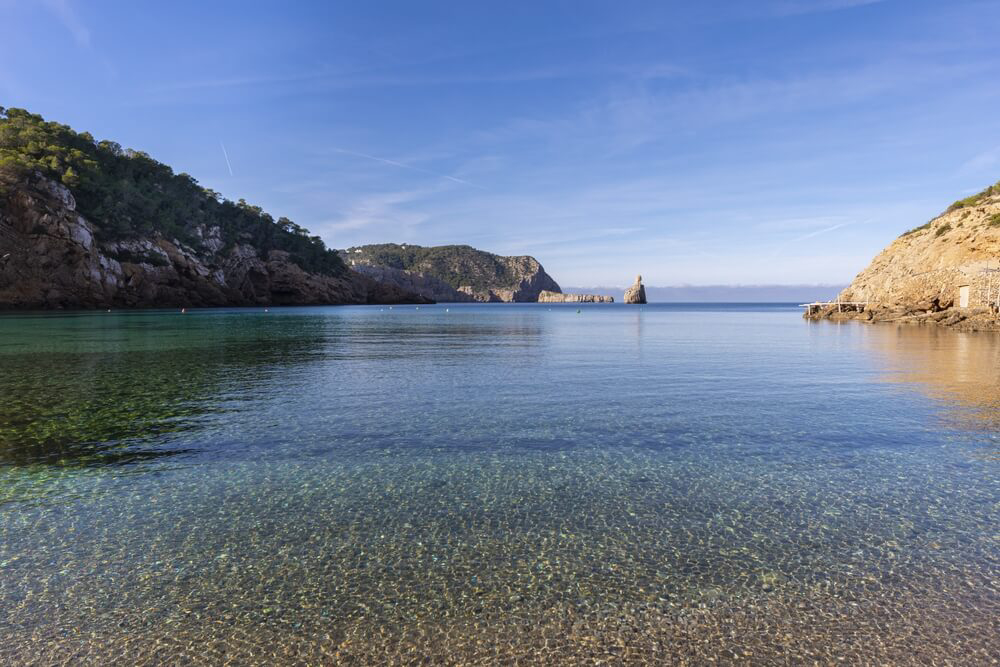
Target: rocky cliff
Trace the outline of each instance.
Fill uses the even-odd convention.
[[[304,270],[287,251],[275,249],[263,251],[247,239],[239,243],[226,244],[220,227],[204,224],[193,227],[188,243],[156,232],[113,239],[101,239],[100,226],[81,215],[71,189],[35,171],[15,182],[6,183],[0,202],[0,308],[20,309],[193,306],[398,303],[427,303],[428,299],[345,269],[322,272]]]
[[[870,263],[838,297],[839,301],[848,303],[848,307],[833,305],[807,312],[807,318],[860,319],[870,321],[932,322],[972,329],[1000,329],[996,314],[1000,298],[1000,182],[971,197],[956,202],[941,215],[897,238]]]
[[[400,289],[419,294],[437,302],[473,302],[478,301],[473,295],[459,290],[432,275],[417,271],[404,270],[387,266],[360,264],[355,262],[350,266],[351,270],[384,284],[392,285]]]
[[[544,270],[540,263],[531,256],[500,256],[463,245],[427,247],[404,244],[379,244],[348,248],[340,252],[343,261],[353,270],[438,301],[523,302],[535,302],[543,290],[559,293],[561,288]]]

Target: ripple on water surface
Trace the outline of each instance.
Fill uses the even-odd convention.
[[[269,320],[245,312],[205,314],[180,322],[165,315],[121,316],[127,327],[111,327],[115,350],[99,336],[73,337],[90,319],[0,321],[10,335],[0,386],[17,407],[0,407],[0,604],[0,659],[13,663],[263,663],[284,662],[607,663],[816,661],[989,663],[1000,652],[1000,497],[990,399],[975,401],[996,377],[940,375],[936,386],[914,375],[934,360],[953,370],[972,354],[976,369],[997,350],[994,338],[965,338],[961,347],[916,333],[889,345],[889,329],[811,327],[784,310],[583,309],[455,307],[388,316],[372,309],[292,311]],[[721,325],[743,328],[740,343],[718,334]],[[55,350],[63,354],[57,368],[39,360]],[[45,400],[56,384],[65,395]]]

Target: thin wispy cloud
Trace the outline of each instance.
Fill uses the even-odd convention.
[[[632,63],[620,65],[557,66],[487,72],[470,71],[438,72],[431,73],[412,66],[392,68],[385,71],[367,69],[339,72],[325,70],[272,75],[238,74],[183,81],[164,82],[152,85],[147,90],[153,93],[173,93],[189,91],[235,88],[268,90],[289,87],[296,90],[316,92],[362,88],[395,87],[406,88],[508,84],[526,84],[550,81],[593,78],[604,79],[659,80],[690,75],[687,69],[669,63]]]
[[[978,174],[987,171],[995,172],[998,165],[1000,165],[1000,144],[989,149],[978,153],[960,165],[955,174],[960,177]]]
[[[89,47],[91,42],[90,31],[76,12],[70,0],[42,0],[43,5],[72,35],[77,44],[82,47]]]
[[[439,190],[435,188],[425,188],[372,194],[359,197],[349,203],[344,212],[335,217],[321,222],[317,228],[327,232],[340,233],[375,228],[394,231],[386,238],[392,238],[403,232],[403,229],[421,224],[430,217],[427,213],[413,208],[413,204],[436,194]],[[341,235],[341,247],[352,245],[345,236]]]
[[[430,175],[448,180],[463,185],[481,189],[486,189],[485,187],[451,175],[438,172],[407,164],[394,160],[379,157],[359,152],[333,146],[332,150],[336,152],[377,162],[396,167]]]
[[[774,7],[774,13],[779,16],[792,16],[848,10],[871,5],[880,4],[889,0],[799,0],[782,2]]]
[[[148,90],[155,93],[176,93],[186,91],[194,91],[208,89],[213,90],[231,88],[247,88],[322,80],[333,76],[328,72],[263,75],[245,75],[219,76],[201,79],[157,83],[150,86]]]

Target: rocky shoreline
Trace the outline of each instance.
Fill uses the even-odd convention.
[[[835,303],[807,309],[804,318],[810,320],[849,321],[853,320],[871,323],[890,323],[916,325],[938,325],[962,331],[981,331],[1000,332],[1000,316],[995,309],[982,307],[968,308],[957,308],[934,301],[910,305],[895,304],[891,305],[877,304],[869,304],[862,306],[843,306]]]
[[[539,303],[614,303],[614,297],[607,295],[585,294],[577,294],[556,292],[544,290],[539,293],[538,300]]]

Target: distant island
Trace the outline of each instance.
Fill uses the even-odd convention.
[[[829,303],[815,303],[808,307],[805,316],[811,319],[853,319],[921,324],[938,324],[970,330],[1000,330],[1000,181],[976,194],[953,203],[945,212],[926,223],[904,233],[879,254],[854,280]]]

